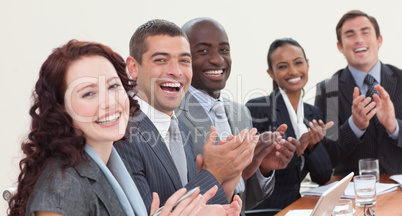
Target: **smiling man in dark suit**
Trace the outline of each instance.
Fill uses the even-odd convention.
[[[244,132],[217,146],[214,146],[215,129],[211,128],[212,132],[210,138],[206,143],[205,152],[203,162],[199,167],[201,171],[196,170],[196,157],[193,140],[186,126],[177,119],[174,111],[179,105],[183,96],[188,90],[192,76],[190,47],[187,37],[181,28],[170,22],[163,20],[152,20],[137,28],[130,41],[130,55],[127,59],[127,68],[131,76],[137,80],[138,100],[141,109],[138,113],[129,123],[126,140],[118,142],[115,146],[120,155],[130,166],[134,180],[142,196],[148,211],[152,200],[152,192],[158,192],[162,204],[176,191],[183,187],[190,189],[199,185],[202,194],[216,184],[219,188],[217,194],[207,203],[214,204],[227,204],[229,196],[232,201],[234,187],[232,182],[236,182],[240,178],[241,172],[251,161],[254,148],[258,139],[256,131]],[[237,195],[230,206],[241,205],[241,201]],[[216,211],[208,213],[212,215],[222,215]],[[235,212],[225,207],[220,210]]]
[[[205,155],[205,150],[204,144],[207,139],[208,141],[209,129],[213,124],[217,129],[218,133],[218,139],[226,139],[226,135],[236,135],[244,129],[249,129],[253,128],[249,111],[245,106],[225,98],[222,92],[230,75],[232,62],[230,54],[230,46],[227,34],[223,26],[215,20],[210,18],[197,18],[187,22],[182,27],[189,39],[192,57],[193,76],[190,88],[176,111],[179,119],[186,123],[194,138],[196,153]],[[254,153],[254,163],[249,166],[243,171],[243,175],[236,188],[236,193],[240,194],[244,202],[243,210],[250,209],[272,193],[275,183],[273,176],[274,170],[285,168],[292,157],[296,147],[292,144],[283,140],[278,144],[274,144],[266,139],[266,142],[260,142]],[[219,114],[217,106],[222,106],[223,113]],[[278,149],[274,148],[275,145]]]
[[[315,105],[321,108],[326,121],[334,121],[335,126],[330,129],[327,134],[333,141],[326,144],[335,171],[335,175],[345,175],[352,171],[358,174],[358,160],[364,158],[379,158],[380,174],[391,174],[402,173],[402,167],[400,163],[402,155],[402,131],[400,127],[402,122],[402,84],[402,71],[394,66],[379,61],[378,53],[383,41],[378,24],[375,18],[357,10],[348,12],[341,18],[336,27],[338,49],[346,58],[348,66],[338,71],[329,79],[318,84]]]

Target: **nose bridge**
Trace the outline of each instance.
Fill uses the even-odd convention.
[[[182,72],[179,64],[179,59],[175,60],[173,60],[169,62],[168,67],[168,75],[179,76],[183,73]]]
[[[222,55],[221,54],[218,49],[213,49],[210,56],[209,61],[211,64],[220,65],[223,63],[224,59]]]

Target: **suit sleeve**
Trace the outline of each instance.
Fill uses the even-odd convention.
[[[319,107],[323,114],[323,118],[326,123],[333,120],[334,124],[328,131],[326,136],[322,142],[327,150],[331,160],[332,167],[336,167],[342,160],[350,155],[362,142],[354,133],[349,124],[347,120],[340,126],[340,119],[337,115],[345,115],[345,113],[339,113],[339,99],[338,91],[326,92],[326,86],[333,85],[334,79],[330,79],[332,80],[322,82],[317,85],[317,89],[315,101],[315,106]]]

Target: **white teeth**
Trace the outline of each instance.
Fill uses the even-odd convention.
[[[354,52],[365,51],[368,49],[364,47],[360,48],[358,48],[354,50]]]
[[[180,83],[163,83],[160,85],[164,87],[168,87],[179,88],[180,87]]]
[[[99,119],[96,121],[97,123],[102,125],[111,123],[115,121],[119,118],[121,114],[119,113],[115,113],[115,114],[107,116],[103,118]]]
[[[300,78],[302,77],[297,77],[295,78],[289,79],[288,82],[296,82],[302,79]]]
[[[204,72],[208,75],[221,75],[223,72],[223,70],[213,70],[211,71],[206,71]]]

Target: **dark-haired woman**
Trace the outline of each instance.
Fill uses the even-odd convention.
[[[253,126],[257,128],[260,133],[267,131],[273,131],[282,124],[287,124],[288,128],[284,135],[286,137],[295,137],[300,143],[291,161],[285,169],[275,171],[275,189],[272,195],[262,202],[257,208],[277,208],[281,209],[289,205],[300,197],[300,184],[309,172],[312,180],[320,185],[325,183],[330,179],[332,172],[331,164],[328,153],[321,142],[325,135],[327,129],[333,125],[333,122],[325,124],[321,121],[322,117],[321,112],[318,107],[312,106],[302,101],[302,91],[308,80],[308,71],[309,65],[303,49],[297,42],[289,38],[275,40],[270,46],[267,57],[269,70],[268,68],[267,72],[274,82],[274,91],[268,96],[256,98],[249,101],[246,105],[249,109],[253,118]]]

